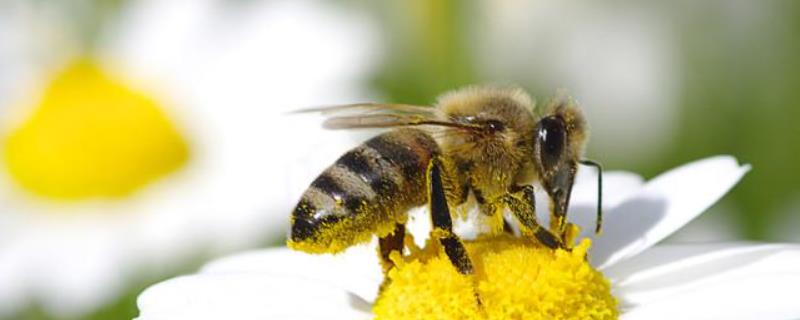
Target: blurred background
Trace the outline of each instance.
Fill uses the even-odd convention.
[[[136,316],[135,298],[144,287],[163,279],[191,271],[213,257],[239,250],[282,245],[291,208],[310,180],[344,151],[368,135],[319,130],[319,119],[285,116],[288,111],[301,107],[369,101],[429,104],[443,91],[474,83],[518,84],[542,102],[559,88],[566,88],[583,106],[592,129],[587,157],[599,160],[610,170],[631,170],[647,178],[689,161],[717,154],[731,154],[754,167],[741,183],[712,209],[668,240],[672,242],[734,240],[800,241],[800,125],[800,3],[793,1],[643,1],[567,2],[554,0],[448,1],[175,0],[171,1],[81,0],[3,0],[0,9],[0,319],[128,319]]]

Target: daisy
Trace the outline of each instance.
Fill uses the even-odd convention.
[[[551,317],[580,318],[584,317],[638,319],[786,319],[800,317],[800,307],[792,293],[800,284],[800,246],[786,244],[726,243],[654,245],[696,217],[731,189],[750,168],[727,156],[718,156],[697,161],[669,171],[644,184],[637,175],[624,172],[608,172],[604,183],[606,227],[602,235],[585,237],[572,252],[542,250],[505,237],[466,241],[472,258],[482,260],[485,277],[492,279],[478,284],[489,319],[498,314],[519,317],[530,309],[536,309]],[[138,297],[139,320],[170,319],[256,319],[269,318],[292,319],[356,319],[409,317],[432,318],[469,314],[474,305],[471,282],[458,275],[441,252],[412,251],[411,256],[429,255],[422,259],[406,258],[391,275],[392,282],[379,297],[377,291],[383,279],[373,246],[355,247],[340,255],[310,255],[281,248],[247,252],[210,262],[197,274],[178,277],[152,286]],[[589,219],[593,202],[591,173],[583,172],[575,187],[571,217],[591,230]],[[519,306],[518,302],[539,303]],[[587,249],[590,262],[584,262]]]
[[[286,187],[295,181],[311,179],[309,168],[321,169],[326,165],[307,151],[309,145],[316,146],[314,153],[333,156],[352,143],[345,134],[319,142],[316,121],[279,117],[291,108],[367,99],[360,85],[369,68],[374,43],[369,22],[361,16],[315,1],[277,1],[235,4],[216,0],[134,1],[123,10],[113,32],[88,56],[50,39],[66,39],[60,21],[26,1],[4,4],[0,13],[10,19],[0,19],[0,51],[5,69],[0,79],[0,255],[0,318],[33,304],[60,316],[78,316],[116,299],[131,277],[166,273],[186,263],[189,258],[246,248],[281,239],[285,213],[304,186]]]

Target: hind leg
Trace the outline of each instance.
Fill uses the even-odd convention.
[[[390,259],[390,255],[394,252],[399,252],[401,256],[404,248],[405,226],[399,223],[395,225],[395,230],[390,234],[383,237],[379,238],[379,253],[384,273],[385,275],[396,264]]]

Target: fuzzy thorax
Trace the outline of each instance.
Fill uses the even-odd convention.
[[[481,126],[486,130],[447,129],[451,131],[441,139],[442,150],[460,170],[462,180],[469,180],[470,185],[478,188],[489,198],[493,198],[506,192],[507,188],[514,184],[519,176],[532,166],[533,143],[536,120],[533,101],[522,89],[511,87],[474,86],[460,89],[444,94],[438,99],[436,107],[441,113],[444,121]]]

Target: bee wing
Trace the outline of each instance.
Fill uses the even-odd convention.
[[[297,111],[296,113],[319,113],[328,117],[323,123],[323,127],[330,129],[384,128],[425,125],[456,127],[469,127],[469,125],[459,124],[446,121],[441,121],[436,109],[432,107],[402,104],[361,103],[357,104],[343,105],[305,109]]]
[[[316,107],[298,110],[294,113],[319,113],[323,115],[333,116],[379,114],[413,114],[424,115],[432,117],[436,113],[436,109],[430,106],[425,106],[402,104],[363,103],[352,104],[328,106]]]
[[[386,114],[366,114],[364,115],[340,116],[330,117],[323,122],[323,127],[327,129],[342,129],[365,128],[387,128],[403,126],[421,125],[425,123],[427,118],[417,115],[410,114],[408,115]]]
[[[386,128],[408,126],[420,126],[424,125],[468,129],[482,129],[481,125],[458,123],[444,120],[437,109],[429,106],[422,106],[402,104],[361,103],[357,104],[313,108],[300,110],[294,113],[319,113],[328,117],[323,123],[323,127],[330,129],[380,128]]]

